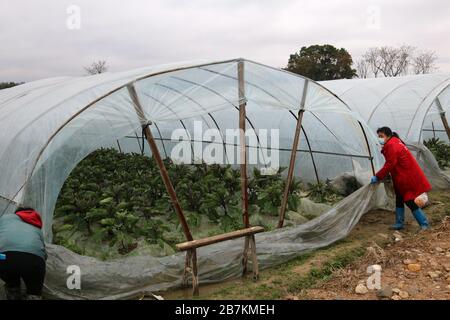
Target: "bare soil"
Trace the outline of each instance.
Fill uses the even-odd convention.
[[[432,230],[417,233],[409,227],[405,232],[401,232],[402,240],[389,243],[383,248],[374,245],[367,252],[365,256],[346,267],[336,271],[331,279],[301,293],[301,299],[392,299],[398,300],[421,299],[446,300],[450,299],[450,192],[433,192],[431,195],[435,202],[425,210],[432,221]],[[377,290],[370,290],[365,294],[359,294],[354,291],[359,283],[366,283],[368,265],[378,264],[382,266],[381,279],[381,287],[393,289],[392,295],[383,297],[377,296]],[[407,267],[412,264],[419,265],[420,271],[412,271]]]
[[[450,191],[434,191],[429,194],[431,205],[424,209],[431,223],[430,231],[418,232],[418,225],[408,211],[406,219],[406,226],[395,239],[394,232],[388,228],[394,221],[394,212],[379,210],[368,212],[346,238],[328,247],[320,249],[277,267],[262,271],[259,280],[255,282],[249,278],[245,278],[217,284],[202,285],[200,280],[200,299],[234,299],[238,300],[257,299],[380,299],[375,288],[364,294],[356,294],[355,289],[359,283],[366,283],[368,276],[367,267],[374,264],[381,265],[381,287],[393,289],[392,295],[382,299],[450,299]],[[160,293],[166,299],[183,299],[192,298],[191,290],[189,289]],[[416,272],[409,271],[406,263],[420,264],[421,270]]]

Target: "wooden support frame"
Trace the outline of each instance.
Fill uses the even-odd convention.
[[[440,112],[440,116],[444,127],[447,134],[449,141],[450,139],[450,127],[448,121],[446,117],[446,114],[440,102],[439,98],[435,98],[437,99],[435,100]]]
[[[238,87],[239,109],[240,152],[240,167],[241,191],[243,223],[245,228],[249,228],[250,226],[248,207],[248,186],[246,140],[245,136],[246,124],[246,106],[245,85],[245,81],[244,77],[245,73],[244,66],[244,61],[238,61]],[[248,260],[250,255],[252,259],[253,279],[257,280],[259,276],[259,269],[256,250],[256,243],[254,234],[245,236],[245,238],[242,262],[244,276],[247,272]]]
[[[183,286],[188,286],[189,278],[189,276],[191,276],[193,289],[192,290],[194,296],[198,296],[199,294],[199,283],[197,263],[197,252],[195,248],[193,248],[186,251],[185,265],[183,274],[182,283]]]
[[[434,122],[433,121],[431,122],[432,126],[433,138],[436,138],[435,127],[434,126]]]
[[[143,132],[160,171],[160,173],[167,191],[170,197],[175,211],[179,219],[182,226],[183,231],[188,241],[194,240],[193,238],[186,220],[184,214],[180,205],[174,188],[172,184],[166,168],[162,160],[161,156],[157,147],[152,133],[149,127],[152,123],[146,119],[144,112],[136,92],[133,83],[127,86],[128,90],[137,114],[142,126]]]
[[[300,109],[298,113],[297,121],[291,153],[290,161],[286,183],[282,200],[280,209],[279,216],[278,228],[282,228],[284,223],[285,215],[289,194],[290,187],[292,182],[297,152],[299,145],[300,135],[302,127],[302,123],[303,119],[305,103],[307,93],[308,83],[309,81],[305,79],[300,105]]]
[[[194,249],[229,240],[235,239],[237,238],[250,236],[264,231],[264,228],[260,226],[256,226],[247,228],[226,233],[205,238],[189,241],[182,243],[176,245],[177,250],[182,251],[187,251],[191,249]]]
[[[447,119],[445,114],[447,113],[443,112],[439,114],[441,115],[440,116],[444,126],[446,132],[449,140],[450,140],[450,127]]]
[[[239,109],[239,118],[240,144],[240,163],[241,195],[242,203],[243,217],[243,221],[245,228],[248,228],[250,224],[249,222],[248,207],[248,187],[247,166],[247,162],[246,141],[245,137],[246,123],[246,105],[245,90],[244,67],[244,62],[239,60],[238,65],[238,87]]]
[[[182,209],[180,205],[166,168],[160,154],[154,138],[149,126],[152,123],[146,119],[143,109],[133,84],[129,84],[127,88],[131,98],[137,115],[141,124],[144,135],[151,150],[153,156],[159,168],[160,173],[167,191],[171,199],[172,204],[180,222],[187,241],[192,241],[193,238],[188,225]],[[198,271],[197,266],[197,256],[196,249],[192,249],[186,252],[185,265],[182,283],[187,285],[188,279],[188,275],[191,273],[192,277],[193,295],[198,295],[199,293]]]
[[[256,251],[256,247],[255,234],[264,231],[264,228],[260,226],[255,226],[218,235],[201,239],[184,242],[176,245],[177,250],[182,251],[186,251],[186,257],[185,266],[182,283],[183,285],[187,285],[190,274],[192,277],[193,291],[194,295],[197,295],[199,291],[198,287],[199,283],[198,278],[197,268],[196,249],[216,243],[243,237],[245,237],[246,244],[243,255],[244,259],[242,261],[247,262],[249,255],[252,259],[253,280],[257,280],[259,276],[259,268]],[[243,266],[246,271],[247,266],[246,263]]]
[[[128,91],[133,103],[136,113],[141,124],[143,133],[158,166],[167,191],[171,199],[172,204],[182,226],[187,242],[183,243],[177,245],[177,249],[186,253],[182,284],[187,285],[190,277],[192,279],[193,295],[199,295],[199,285],[197,261],[197,248],[219,242],[241,237],[245,237],[245,242],[242,261],[244,275],[247,270],[247,262],[250,254],[252,258],[253,279],[257,279],[259,274],[259,269],[256,252],[256,245],[255,234],[265,230],[261,226],[250,227],[248,208],[248,186],[245,129],[246,114],[245,109],[246,104],[245,95],[244,66],[244,61],[238,61],[238,81],[239,111],[240,145],[241,166],[240,164],[241,182],[242,204],[244,229],[202,239],[194,240],[191,233],[182,209],[180,205],[166,168],[160,154],[149,126],[153,124],[146,117],[133,83],[127,85]]]
[[[376,171],[375,173],[375,168],[374,166],[372,153],[370,147],[368,140],[367,135],[361,122],[359,120],[358,122],[359,124],[363,133],[365,140],[369,155],[369,157],[371,165],[372,172],[375,177]]]
[[[258,280],[259,276],[259,266],[257,258],[256,244],[255,235],[253,234],[254,235],[246,236],[245,238],[245,242],[242,262],[243,266],[243,277],[247,272],[247,268],[249,256],[249,254],[252,260],[252,264],[253,280]]]

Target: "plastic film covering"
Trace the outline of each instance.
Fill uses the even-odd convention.
[[[450,103],[450,74],[433,74],[431,75],[419,75],[398,77],[342,80],[325,81],[319,82],[334,93],[341,99],[353,110],[358,113],[371,129],[370,134],[374,134],[377,128],[384,126],[388,126],[399,134],[401,138],[415,150],[419,150],[422,156],[433,157],[422,143],[429,138],[438,138],[446,143],[450,143],[449,136],[444,127],[443,118],[449,119]],[[430,168],[423,167],[430,179],[435,180],[434,187],[441,188],[449,178],[441,178],[447,174],[441,171],[438,166],[433,165],[434,161],[430,159]]]
[[[448,103],[448,93],[450,82],[450,74],[434,74],[384,78],[357,79],[326,81],[319,82],[336,94],[353,110],[358,112],[371,128],[375,129],[382,126],[389,126],[395,129],[404,140],[410,142],[420,142],[425,119],[435,103],[436,98],[441,97],[443,104]]]
[[[2,179],[0,185],[0,198],[6,201],[22,202],[24,188],[37,168],[36,163],[44,151],[51,155],[49,144],[57,133],[88,106],[109,95],[114,91],[144,75],[161,73],[171,69],[188,68],[191,64],[169,65],[141,69],[118,73],[107,73],[94,76],[74,78],[57,78],[39,81],[3,90],[0,94],[0,170],[2,174]],[[125,116],[130,114],[134,109],[124,106],[117,104]],[[102,125],[108,124],[108,113],[99,116],[105,121]],[[103,132],[107,132],[107,126],[102,126]],[[108,104],[114,104],[113,99],[109,99]],[[71,143],[69,140],[66,144],[70,147]],[[112,112],[114,117],[117,112]],[[78,125],[84,126],[84,122]],[[195,65],[199,63],[190,63]],[[77,161],[76,157],[73,162]]]
[[[153,122],[152,131],[164,156],[172,156],[172,150],[177,141],[173,141],[172,134],[176,128],[184,130],[192,143],[196,139],[192,123],[198,120],[204,128],[218,127],[224,139],[229,129],[238,129],[238,109],[239,103],[237,69],[238,63],[245,63],[245,96],[248,112],[246,127],[257,132],[261,129],[282,129],[280,166],[288,166],[297,113],[303,100],[306,114],[303,128],[304,136],[298,151],[311,159],[304,163],[314,165],[296,171],[300,177],[303,171],[311,179],[332,178],[346,170],[356,174],[353,157],[366,160],[358,172],[365,179],[371,174],[368,147],[362,127],[350,109],[327,90],[310,80],[305,91],[306,79],[283,71],[241,59],[220,62],[175,65],[141,69],[121,73],[79,78],[61,78],[33,83],[6,90],[0,96],[0,109],[2,113],[0,132],[0,168],[3,173],[0,189],[3,213],[14,209],[15,204],[25,204],[34,207],[43,214],[46,239],[50,241],[52,216],[58,194],[65,180],[78,162],[100,147],[115,146],[132,150],[141,147],[141,124],[126,86],[133,85],[143,108],[145,118]],[[247,139],[248,148],[256,148],[261,152],[269,147],[260,144],[262,139]],[[382,163],[379,158],[374,160],[378,168]],[[234,142],[236,158],[239,141]],[[124,137],[132,137],[128,143],[123,142]],[[206,139],[203,143],[208,145],[214,141]],[[258,162],[256,166],[265,166],[264,162]]]

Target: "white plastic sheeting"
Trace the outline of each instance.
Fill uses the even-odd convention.
[[[136,136],[141,126],[126,86],[133,83],[143,107],[146,118],[153,122],[151,129],[158,142],[161,154],[169,155],[174,143],[170,139],[174,128],[184,128],[193,137],[192,124],[195,119],[201,121],[205,127],[217,127],[224,134],[225,129],[237,129],[239,100],[237,69],[238,63],[244,63],[245,97],[247,104],[247,128],[260,129],[280,129],[280,164],[286,166],[289,159],[293,133],[306,79],[287,72],[242,59],[235,59],[227,61],[195,62],[146,68],[124,72],[72,78],[57,78],[38,81],[0,91],[0,170],[2,177],[0,184],[0,214],[13,210],[15,205],[22,204],[34,207],[43,214],[44,230],[47,239],[51,239],[52,215],[58,194],[65,180],[77,163],[99,147],[114,146],[128,136]],[[345,104],[320,85],[309,80],[305,100],[305,114],[296,173],[307,180],[313,180],[317,175],[319,179],[332,178],[344,172],[350,172],[364,178],[369,177],[372,171],[368,157],[368,148],[359,119]],[[248,148],[263,148],[257,143],[248,141]],[[373,137],[368,135],[369,145],[374,149],[375,143]],[[377,169],[382,164],[379,156],[374,159]],[[135,139],[132,144],[138,145],[139,139]]]
[[[383,126],[388,126],[398,133],[403,140],[409,143],[418,143],[432,136],[438,134],[441,139],[448,142],[448,138],[444,130],[440,117],[440,113],[447,112],[447,120],[450,109],[450,74],[431,74],[429,75],[419,75],[395,77],[325,81],[319,82],[340,97],[352,110],[357,111],[373,130]]]

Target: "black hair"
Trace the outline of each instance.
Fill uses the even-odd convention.
[[[15,211],[15,213],[22,211],[24,211],[33,210],[34,212],[34,208],[28,207],[18,207]]]
[[[388,138],[395,137],[399,139],[404,143],[400,138],[398,134],[397,133],[392,131],[390,128],[385,126],[386,127],[381,127],[376,130],[377,134],[380,133],[381,133],[385,134]]]

